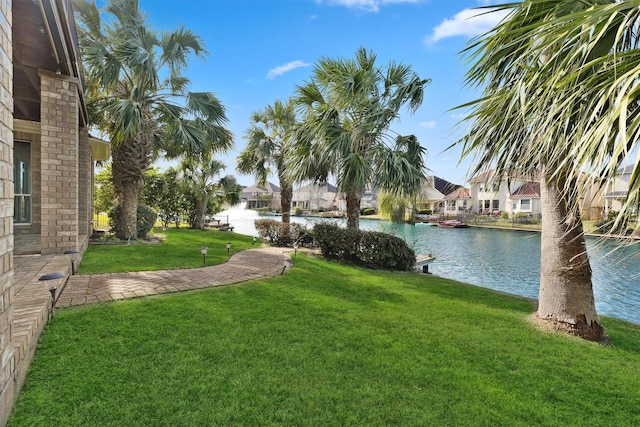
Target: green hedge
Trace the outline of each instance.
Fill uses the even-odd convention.
[[[283,223],[277,220],[269,219],[261,219],[254,222],[259,237],[268,241],[271,245],[281,247],[290,247],[296,242],[301,246],[309,246],[313,241],[310,230],[301,225],[296,223],[288,224]]]
[[[408,271],[414,268],[416,260],[415,252],[407,244],[403,239],[385,233],[341,228],[334,224],[326,222],[315,224],[313,231],[314,241],[325,257],[377,269]]]
[[[153,209],[148,206],[143,205],[139,205],[137,209],[137,221],[136,225],[137,231],[137,238],[146,238],[153,227],[157,219],[157,214]],[[121,225],[117,219],[120,217],[120,206],[118,205],[109,212],[110,224],[112,231],[118,236],[118,230]]]

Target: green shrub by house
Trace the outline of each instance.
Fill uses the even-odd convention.
[[[137,222],[136,224],[137,234],[136,238],[146,238],[157,220],[157,213],[151,208],[140,204],[137,209]],[[120,206],[118,205],[109,212],[109,223],[114,234],[119,235],[121,224],[115,219],[120,217]]]

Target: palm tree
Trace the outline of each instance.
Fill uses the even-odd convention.
[[[200,229],[204,229],[205,225],[205,218],[209,210],[209,206],[211,199],[217,195],[223,196],[224,192],[224,181],[215,182],[215,178],[225,169],[225,164],[218,160],[206,157],[189,157],[184,159],[181,163],[180,170],[188,193],[193,197],[194,203],[194,211],[192,214],[192,227]]]
[[[296,134],[296,145],[291,157],[290,174],[297,180],[308,180],[319,183],[326,183],[330,176],[336,179],[338,188],[345,195],[347,206],[347,227],[358,228],[361,196],[368,186],[405,196],[413,194],[419,190],[420,182],[424,175],[423,149],[414,135],[392,137],[389,127],[399,116],[402,108],[406,107],[411,114],[422,105],[424,87],[430,80],[421,78],[408,66],[391,62],[385,67],[376,67],[376,55],[360,47],[353,59],[321,58],[314,67],[312,80],[303,86],[298,86],[296,102],[303,114],[303,118]]]
[[[287,155],[289,144],[296,121],[294,106],[291,99],[284,103],[278,100],[271,105],[261,111],[253,113],[251,117],[251,126],[247,131],[245,137],[248,141],[247,145],[237,158],[237,170],[246,174],[253,174],[259,183],[265,185],[272,167],[278,175],[280,189],[282,222],[289,223],[293,188],[292,182],[285,172],[287,165]]]
[[[227,122],[224,106],[210,93],[188,92],[189,80],[180,74],[191,55],[203,56],[205,52],[201,40],[189,30],[180,28],[173,32],[157,32],[146,22],[146,15],[139,9],[138,0],[110,0],[101,12],[93,1],[73,0],[79,23],[79,37],[87,81],[87,99],[92,122],[109,135],[112,146],[112,162],[113,180],[121,213],[121,238],[135,238],[137,205],[143,186],[144,172],[160,153],[165,153],[168,157],[228,150],[232,145],[232,134],[222,126]],[[107,13],[107,19],[103,19],[102,13]]]
[[[469,84],[484,88],[484,97],[465,105],[472,109],[466,120],[472,123],[469,132],[461,141],[464,155],[477,155],[476,173],[492,166],[498,175],[515,172],[528,176],[541,175],[542,222],[541,267],[538,319],[555,327],[588,339],[601,340],[606,337],[595,308],[590,268],[579,211],[579,198],[594,184],[610,178],[636,147],[639,135],[638,110],[640,55],[636,48],[638,40],[635,32],[640,21],[640,1],[589,0],[570,2],[563,0],[527,0],[497,7],[509,11],[508,17],[494,29],[474,42],[468,49],[475,62],[467,76]],[[637,175],[631,186],[628,206],[637,205],[640,182]]]

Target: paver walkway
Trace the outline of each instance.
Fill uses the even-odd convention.
[[[241,251],[233,254],[229,261],[223,264],[207,267],[188,269],[122,273],[113,273],[70,276],[64,289],[56,302],[56,308],[59,308],[154,295],[213,287],[237,283],[281,274],[285,268],[291,265],[291,260],[284,252],[284,248],[261,248]]]

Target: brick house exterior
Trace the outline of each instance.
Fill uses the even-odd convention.
[[[13,377],[15,373],[15,364],[11,330],[13,319],[13,300],[14,296],[13,281],[13,159],[12,151],[13,143],[13,108],[12,101],[13,95],[12,78],[13,72],[11,59],[12,55],[12,25],[11,4],[10,0],[0,0],[0,58],[0,116],[0,257],[2,261],[0,265],[0,417],[0,425],[4,425],[17,392],[13,386]]]
[[[108,159],[108,144],[89,136],[78,45],[71,0],[0,0],[0,303],[0,426],[5,425],[34,355],[37,341],[50,314],[52,297],[44,286],[30,286],[38,278],[23,279],[17,265],[57,260],[56,268],[69,266],[62,253],[72,249],[85,252],[92,231],[93,171],[94,161]],[[25,322],[25,313],[29,313],[29,322]],[[25,258],[24,254],[39,255]],[[59,268],[67,275],[69,271]],[[59,284],[66,283],[66,277]]]

